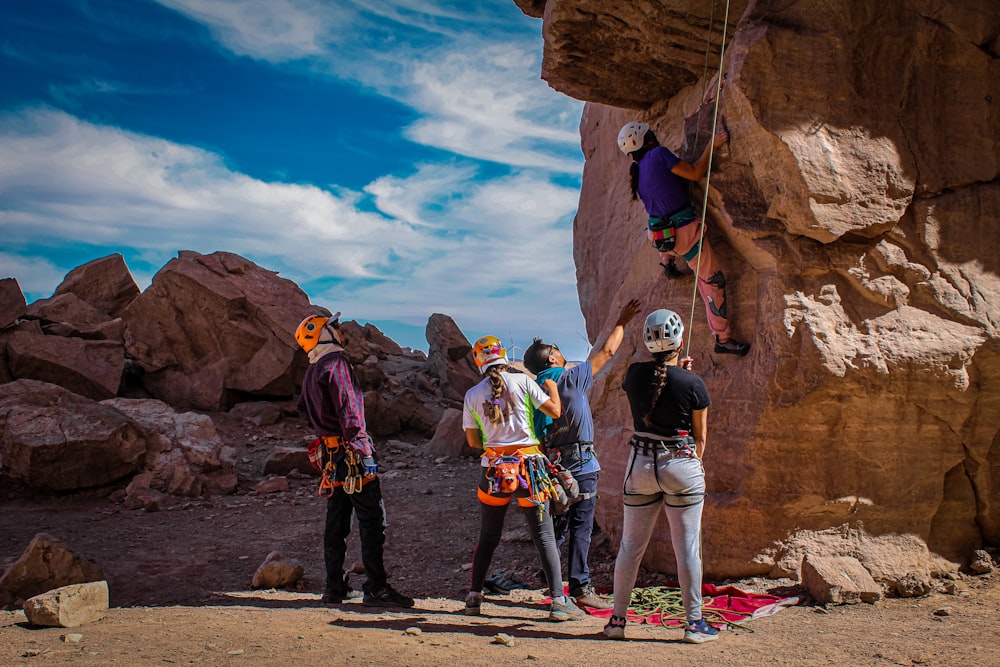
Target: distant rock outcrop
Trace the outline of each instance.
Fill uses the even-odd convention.
[[[955,3],[921,0],[875,4],[762,0],[731,3],[719,112],[731,141],[716,152],[709,196],[707,234],[726,273],[729,311],[738,337],[754,344],[748,358],[715,356],[700,301],[696,304],[690,352],[712,395],[706,467],[709,495],[704,517],[705,568],[709,576],[736,577],[784,571],[775,558],[800,530],[820,532],[844,525],[878,536],[917,535],[933,552],[961,562],[977,545],[1000,545],[1000,325],[1000,114],[995,83],[1000,79],[1000,15],[990,0]],[[580,127],[586,166],[573,239],[579,292],[590,340],[598,340],[612,327],[617,304],[636,297],[650,310],[666,306],[687,316],[695,290],[692,278],[666,280],[644,235],[646,212],[629,196],[628,160],[615,145],[618,129],[630,119],[648,120],[661,142],[688,160],[699,155],[711,131],[722,16],[709,32],[711,2],[609,3],[602,0],[517,0],[529,15],[544,17],[543,78],[560,91],[587,102]],[[592,397],[602,469],[598,522],[614,541],[620,539],[622,482],[631,422],[620,385],[628,363],[648,357],[634,325],[612,364],[596,379]],[[660,531],[647,551],[647,563],[661,570],[673,567],[668,533]]]
[[[462,401],[467,390],[479,382],[483,378],[474,363],[471,355],[472,345],[451,317],[441,314],[431,314],[426,329],[426,338],[429,344],[428,361],[428,373],[439,380],[442,393],[446,398],[456,401]]]

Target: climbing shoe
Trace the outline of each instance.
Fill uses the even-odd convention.
[[[710,625],[704,618],[694,622],[690,622],[685,625],[685,632],[683,642],[690,643],[700,644],[718,639],[719,630]]]
[[[363,597],[363,592],[355,590],[336,591],[326,590],[321,598],[321,602],[325,604],[338,604],[350,600],[357,599]]]
[[[601,597],[594,591],[593,587],[588,585],[583,588],[577,594],[572,595],[573,599],[577,606],[600,610],[608,609],[612,606],[609,601]]]
[[[560,602],[552,601],[550,609],[549,620],[555,622],[578,620],[585,617],[586,613],[578,607],[568,598],[564,598],[564,602]]]
[[[480,592],[470,591],[465,598],[465,607],[463,613],[470,616],[477,616],[481,615],[481,605],[484,598],[483,594]]]
[[[376,591],[369,593],[365,593],[362,602],[363,606],[380,607],[401,607],[408,608],[413,606],[414,600],[397,592],[387,584]]]
[[[741,356],[746,355],[750,349],[750,344],[731,339],[723,343],[716,338],[715,348],[714,349],[716,354],[735,354]]]
[[[603,630],[603,633],[606,638],[618,640],[625,639],[626,618],[612,615]]]
[[[680,278],[691,273],[679,269],[673,260],[671,260],[665,263],[661,262],[660,264],[664,271],[665,276],[669,279]]]
[[[520,580],[511,572],[501,569],[489,575],[484,583],[484,589],[488,592],[496,594],[503,594],[516,589],[526,589],[531,587],[527,583]]]

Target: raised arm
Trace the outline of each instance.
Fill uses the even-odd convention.
[[[698,181],[705,176],[708,170],[708,163],[711,146],[707,145],[702,154],[693,164],[685,161],[680,161],[675,165],[671,171],[678,176],[691,181]],[[714,136],[712,144],[716,149],[728,140],[729,136],[727,130],[722,130]]]
[[[624,337],[624,327],[636,316],[641,304],[633,298],[621,308],[617,322],[603,345],[593,351],[589,358],[593,374],[596,375],[617,351]]]

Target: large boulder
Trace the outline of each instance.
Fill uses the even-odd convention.
[[[141,293],[121,255],[116,253],[84,264],[70,271],[55,291],[53,296],[57,297],[64,294],[72,294],[108,316],[115,317]]]
[[[426,451],[431,457],[446,456],[455,457],[464,456],[471,457],[478,456],[482,453],[471,447],[467,443],[462,419],[464,411],[454,408],[447,408],[436,426],[431,438],[426,445]]]
[[[73,392],[97,400],[102,400],[116,395],[120,385],[125,364],[124,347],[120,340],[97,340],[44,334],[36,322],[23,323],[6,338],[7,366],[14,378],[34,379],[59,385]]]
[[[250,397],[291,397],[305,372],[306,358],[295,344],[293,333],[302,319],[313,311],[304,292],[293,283],[237,255],[221,252],[205,255],[183,250],[154,276],[151,286],[120,313],[126,324],[126,349],[144,371],[143,382],[149,393],[175,407],[220,411]]]
[[[17,280],[13,278],[4,278],[0,280],[0,329],[7,327],[23,315],[26,311],[26,302],[23,293]]]
[[[998,70],[1000,15],[988,0],[957,4],[923,0],[876,4],[759,1],[732,5],[720,116],[732,139],[715,154],[708,199],[708,237],[727,276],[728,308],[737,337],[754,343],[748,358],[715,357],[701,302],[695,303],[690,353],[712,396],[706,466],[709,494],[704,517],[705,568],[710,577],[739,577],[778,571],[775,548],[800,530],[819,533],[844,524],[873,536],[912,535],[939,555],[960,562],[980,544],[1000,544],[1000,214],[1000,108],[994,100]],[[668,306],[686,316],[696,295],[692,278],[666,280],[644,235],[646,212],[629,196],[628,161],[615,145],[618,129],[630,119],[648,120],[662,143],[689,160],[698,156],[712,131],[714,72],[702,77],[708,5],[687,0],[652,10],[645,4],[550,0],[544,4],[544,78],[556,89],[587,101],[580,126],[586,164],[573,238],[579,294],[590,340],[599,340],[612,328],[616,304],[636,297],[649,309]],[[620,384],[629,363],[648,357],[634,325],[616,357],[595,381],[592,398],[603,471],[597,521],[615,542],[621,535],[621,488],[631,421]],[[659,530],[646,554],[648,565],[671,570],[669,535]],[[524,11],[538,13],[542,3],[521,0]],[[704,190],[696,188],[692,198],[700,208]],[[707,54],[718,63],[718,39]]]
[[[2,472],[32,488],[58,491],[98,487],[120,480],[136,472],[142,464],[147,444],[145,435],[131,420],[113,407],[101,404],[50,383],[22,379],[4,385],[0,397],[0,455],[2,459]]]
[[[427,362],[427,372],[440,381],[440,388],[444,397],[453,400],[462,401],[467,390],[479,382],[483,378],[471,358],[472,345],[451,317],[441,314],[432,314],[429,318],[425,333],[429,346]]]
[[[0,577],[0,608],[5,608],[19,600],[24,600],[53,589],[68,585],[102,580],[106,577],[100,567],[94,562],[75,553],[65,544],[53,536],[43,533],[37,533],[17,560]]]
[[[191,412],[178,412],[164,402],[153,399],[137,399],[115,398],[102,402],[126,416],[142,429],[148,444],[143,464],[144,474],[138,475],[128,489],[130,497],[136,495],[142,490],[149,489],[176,496],[195,497],[210,493],[231,493],[237,485],[236,454],[234,447],[225,445],[209,416]]]
[[[51,298],[38,300],[28,306],[25,315],[26,319],[37,320],[45,334],[90,339],[103,339],[121,342],[123,329],[123,324],[120,318],[112,318],[102,311],[95,308],[72,293],[64,293]]]
[[[106,580],[59,587],[26,600],[23,609],[27,619],[32,625],[44,627],[63,627],[68,628],[77,627],[103,618],[109,607],[109,592]]]

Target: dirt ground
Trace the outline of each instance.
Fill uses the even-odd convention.
[[[324,583],[321,540],[324,506],[315,493],[316,478],[290,479],[290,491],[259,495],[251,489],[262,478],[263,462],[274,447],[302,444],[308,433],[302,422],[289,418],[269,427],[250,427],[227,415],[214,416],[224,438],[238,448],[240,488],[234,495],[186,501],[163,511],[126,510],[106,494],[78,494],[29,500],[0,499],[0,562],[16,560],[35,533],[48,532],[103,568],[109,583],[112,607],[104,619],[75,629],[39,628],[28,625],[22,612],[0,612],[0,665],[151,665],[155,664],[368,665],[661,665],[864,665],[1000,666],[1000,575],[958,576],[955,594],[933,593],[925,598],[826,608],[808,602],[748,623],[749,630],[726,630],[715,643],[697,646],[680,643],[680,629],[629,624],[629,642],[612,642],[601,638],[602,618],[555,624],[546,621],[536,555],[516,512],[508,516],[507,533],[494,559],[494,569],[506,568],[536,588],[487,598],[482,618],[468,618],[460,613],[479,521],[474,489],[478,471],[475,459],[429,459],[417,446],[400,441],[379,444],[389,525],[386,559],[392,585],[417,599],[414,610],[386,611],[364,607],[356,601],[326,608],[318,599]],[[249,582],[257,566],[275,549],[305,566],[305,577],[296,591],[251,591]],[[590,556],[595,586],[610,590],[614,553],[600,535]],[[779,581],[712,582],[783,595],[801,593]],[[664,576],[642,571],[637,586],[664,584]],[[511,646],[493,642],[500,632],[513,638]],[[360,557],[355,535],[348,560]],[[360,587],[363,577],[352,575],[352,583]]]

